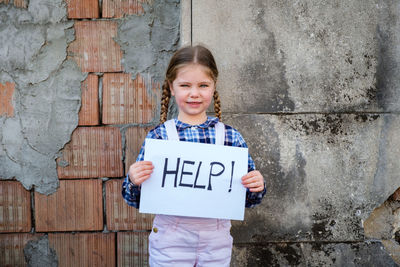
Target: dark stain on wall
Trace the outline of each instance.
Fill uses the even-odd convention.
[[[378,64],[376,72],[376,78],[377,90],[376,97],[378,106],[384,110],[392,110],[397,108],[400,96],[398,92],[398,85],[400,81],[400,71],[396,47],[398,47],[397,41],[398,31],[398,1],[386,1],[381,10],[380,22],[377,26],[376,31],[376,37],[378,40]]]
[[[301,248],[299,243],[276,243],[270,246],[252,246],[248,247],[248,256],[247,254],[248,261],[246,266],[283,266],[281,265],[290,266],[297,266],[303,262],[304,260],[302,255]]]
[[[238,88],[249,88],[252,93],[251,97],[243,95],[246,101],[252,101],[246,105],[246,112],[266,112],[289,111],[293,111],[295,107],[294,102],[290,99],[288,94],[289,86],[285,77],[286,69],[284,65],[284,55],[283,51],[277,49],[275,37],[273,33],[268,29],[264,20],[265,10],[262,8],[255,8],[253,12],[255,14],[254,24],[262,33],[262,44],[258,51],[254,51],[254,59],[244,64],[240,76]],[[248,94],[248,90],[243,90],[243,94]]]
[[[374,121],[380,118],[380,115],[376,114],[350,114],[352,115],[338,113],[340,114],[321,114],[314,116],[314,118],[305,120],[304,118],[300,117],[290,118],[292,117],[284,117],[283,122],[289,126],[293,130],[300,134],[305,135],[325,135],[330,138],[328,138],[328,143],[334,143],[339,141],[334,138],[336,136],[345,136],[349,135],[353,133],[349,126],[354,125],[355,121],[361,123],[366,123]]]
[[[277,252],[281,254],[286,260],[288,264],[292,266],[296,266],[300,264],[301,262],[302,257],[300,251],[301,251],[300,246],[300,244],[293,244],[281,243],[283,244],[278,244],[276,247]]]

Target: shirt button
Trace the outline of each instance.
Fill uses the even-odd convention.
[[[154,233],[157,233],[158,232],[158,228],[154,227],[153,230]]]

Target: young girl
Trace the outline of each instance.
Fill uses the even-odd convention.
[[[161,139],[178,139],[182,141],[206,143],[218,143],[218,140],[226,146],[247,147],[243,138],[237,130],[227,125],[218,126],[221,115],[219,94],[215,91],[218,72],[214,58],[209,50],[200,46],[182,48],[174,54],[168,66],[162,92],[160,124],[149,132],[146,138]],[[230,266],[232,243],[232,238],[230,234],[230,220],[164,215],[156,215],[153,224],[153,230],[149,237],[149,266]],[[153,167],[152,162],[144,161],[144,143],[136,162],[130,166],[127,177],[123,183],[122,194],[125,200],[130,206],[139,207],[140,193],[140,185],[152,175]],[[242,177],[242,183],[247,189],[245,207],[251,207],[259,204],[266,192],[264,179],[260,172],[256,170],[253,161],[249,154],[248,159],[248,173]],[[175,97],[179,112],[178,117],[166,122],[169,102],[171,95]],[[217,117],[207,117],[206,110],[214,99],[214,108]],[[215,137],[222,135],[222,139]]]

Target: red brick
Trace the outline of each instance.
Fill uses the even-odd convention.
[[[99,1],[97,0],[66,0],[68,9],[68,18],[99,18]]]
[[[148,266],[148,240],[149,232],[118,232],[117,235],[117,254],[118,266]]]
[[[134,163],[140,151],[141,147],[142,144],[147,134],[150,130],[153,127],[130,127],[132,128],[128,128],[125,134],[126,138],[126,148],[125,153],[126,157],[125,164],[125,168],[126,174],[129,170],[130,165]]]
[[[116,261],[115,248],[115,233],[81,233],[77,234],[67,233],[53,234],[49,233],[49,242],[51,247],[55,249],[58,257],[59,267],[68,266],[68,267],[73,266],[115,266]]]
[[[37,239],[43,235],[41,234],[29,234],[0,234],[0,266],[26,266],[24,256],[23,249],[27,243],[31,240]]]
[[[5,84],[0,84],[0,116],[14,117],[13,96],[15,88],[15,83],[6,82]]]
[[[27,0],[14,0],[13,2],[14,6],[21,8],[27,8],[28,6],[27,4]],[[11,1],[9,0],[0,0],[0,3],[8,4]]]
[[[81,109],[79,113],[79,125],[99,125],[99,110],[98,87],[98,76],[94,74],[89,74],[84,82],[82,82],[81,91],[82,89],[82,100]]]
[[[112,39],[117,36],[117,22],[111,21],[75,21],[76,40],[69,45],[68,50],[69,57],[74,59],[83,72],[117,72],[122,71],[121,58],[122,60],[122,52],[119,45]]]
[[[82,231],[103,230],[103,224],[102,191],[102,180],[60,180],[60,187],[57,192],[48,196],[35,192],[35,211],[36,229],[38,232],[59,231]]]
[[[0,232],[29,232],[31,229],[31,199],[30,192],[24,189],[20,183],[16,181],[0,181]]]
[[[154,120],[160,96],[160,87],[159,83],[152,81],[151,78],[146,79],[138,74],[135,80],[132,80],[130,74],[116,73],[104,74],[103,81],[103,115],[102,120],[104,124],[116,124],[139,123],[148,123]]]
[[[106,208],[107,228],[110,230],[151,230],[154,216],[150,214],[145,214],[139,213],[138,209],[130,206],[123,200],[121,193],[122,184],[122,180],[111,180],[106,183]]]
[[[103,4],[102,16],[106,18],[119,18],[125,16],[125,15],[142,14],[144,13],[143,4],[143,3],[147,3],[148,4],[152,2],[152,0],[103,0]]]
[[[57,169],[59,178],[84,178],[107,177],[119,177],[123,176],[121,135],[119,129],[112,127],[78,127],[73,133],[70,142],[66,145],[62,151],[62,157],[57,159],[58,165]],[[59,166],[67,164],[69,165],[65,167]]]

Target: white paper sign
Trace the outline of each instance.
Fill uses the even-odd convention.
[[[139,212],[146,213],[227,219],[243,220],[244,215],[246,189],[241,183],[241,177],[247,173],[248,167],[248,149],[235,147],[208,144],[150,139],[146,139],[144,160],[153,162],[154,168],[151,177],[142,184]]]

